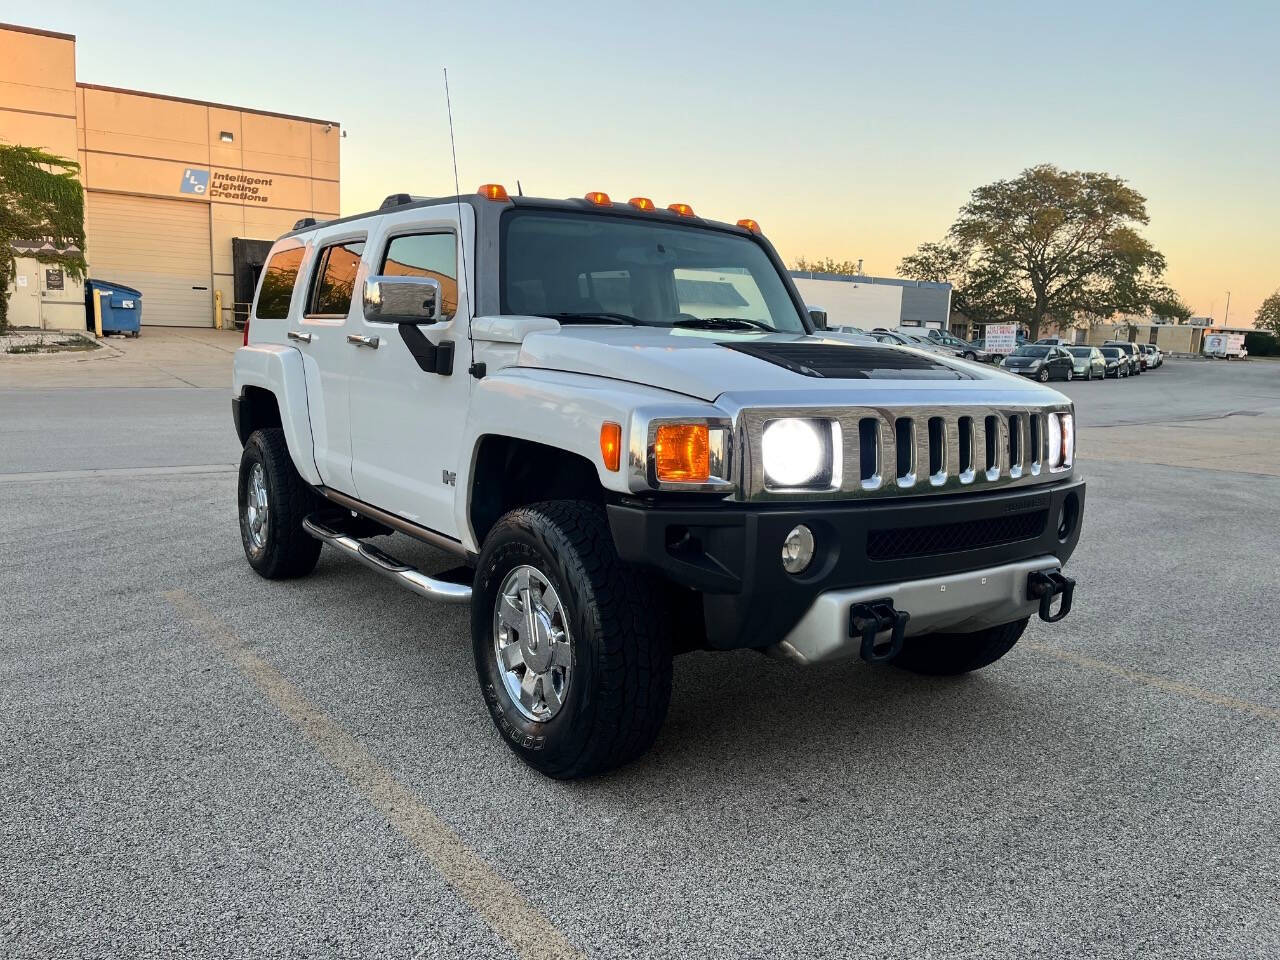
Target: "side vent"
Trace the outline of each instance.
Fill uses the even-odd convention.
[[[1021,447],[1022,436],[1021,431],[1021,417],[1015,414],[1008,417],[1009,438],[1008,444],[1010,471],[1011,476],[1020,475],[1022,462],[1021,457],[1022,452]]]
[[[317,225],[317,220],[313,217],[305,217],[297,220],[293,225],[292,230],[299,230],[309,228]]]
[[[380,204],[379,211],[386,210],[414,202],[414,197],[406,193],[389,194]]]

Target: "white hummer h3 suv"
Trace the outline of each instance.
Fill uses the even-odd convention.
[[[639,756],[654,742],[669,704],[674,653],[751,648],[805,664],[855,657],[931,674],[958,674],[988,665],[1012,648],[1034,613],[1051,622],[1069,611],[1074,583],[1061,572],[1080,535],[1085,486],[1074,474],[1074,407],[1058,392],[984,366],[824,331],[802,302],[783,264],[754,221],[711,222],[679,203],[662,210],[643,197],[617,204],[598,192],[570,201],[512,197],[490,184],[473,195],[431,200],[393,194],[377,212],[321,223],[302,221],[271,248],[234,368],[233,418],[244,449],[238,481],[240,528],[248,563],[266,579],[311,573],[324,542],[427,599],[470,604],[472,642],[481,691],[502,738],[529,764],[555,778],[590,776]],[[422,570],[393,557],[393,531],[440,548],[442,570]]]

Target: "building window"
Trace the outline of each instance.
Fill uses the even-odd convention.
[[[228,131],[221,131],[220,136],[221,142],[228,143],[234,142],[234,136],[232,132]]]

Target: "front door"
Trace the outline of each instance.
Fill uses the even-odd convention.
[[[439,207],[407,211],[381,219],[379,234],[370,238],[366,259],[370,274],[435,278],[441,285],[441,322],[404,325],[365,319],[359,301],[353,312],[352,329],[365,338],[350,362],[352,474],[359,499],[451,538],[462,539],[454,509],[460,459],[469,454],[461,449],[471,382],[468,304],[459,301],[458,269],[463,260],[457,209]],[[424,346],[437,349],[451,343],[452,363],[448,370],[423,369]],[[463,206],[464,226],[469,231],[474,223],[470,206]]]

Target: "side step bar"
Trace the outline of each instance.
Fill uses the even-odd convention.
[[[318,516],[312,515],[303,519],[303,527],[310,535],[332,546],[406,589],[429,599],[450,603],[468,603],[472,595],[472,585],[427,576],[415,568],[398,560],[375,546],[361,541],[324,523]]]

